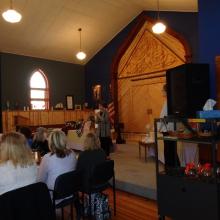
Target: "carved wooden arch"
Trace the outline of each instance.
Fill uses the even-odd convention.
[[[154,24],[155,20],[145,15],[145,12],[142,12],[137,19],[136,25],[134,27],[131,31],[126,39],[119,48],[113,60],[113,62],[111,68],[111,85],[112,91],[111,89],[113,100],[114,100],[115,110],[115,122],[117,123],[119,122],[118,105],[118,86],[117,82],[118,78],[118,70],[120,61],[122,57],[129,47],[147,20],[148,21]],[[166,32],[181,42],[184,48],[185,52],[185,60],[187,63],[191,62],[192,54],[191,55],[191,50],[187,42],[182,35],[174,31],[168,27],[167,26]]]

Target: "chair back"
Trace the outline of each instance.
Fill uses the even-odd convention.
[[[5,193],[0,196],[0,216],[2,220],[55,220],[55,213],[52,204],[51,198],[46,184],[42,183],[36,183],[21,188],[10,191]]]
[[[112,160],[107,160],[104,162],[99,164],[94,167],[93,174],[91,180],[91,185],[99,185],[107,183],[110,179],[114,178],[114,161]]]
[[[77,171],[73,171],[62,174],[56,178],[55,184],[54,186],[53,197],[55,200],[60,199],[67,198],[65,197],[71,196],[80,189],[81,185],[81,174],[80,172],[76,170]]]

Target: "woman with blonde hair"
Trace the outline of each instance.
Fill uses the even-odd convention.
[[[100,142],[96,135],[96,134],[92,133],[92,132],[87,134],[84,143],[84,151],[79,154],[79,156],[77,164],[77,170],[79,170],[83,173],[84,181],[83,180],[84,184],[86,184],[90,183],[89,182],[90,177],[95,166],[105,161],[106,159],[106,155],[104,151],[100,146]],[[84,186],[87,187],[86,185]]]
[[[16,132],[12,132],[5,134],[3,134],[0,147],[0,172],[1,176],[0,181],[0,195],[8,191],[22,187],[36,182],[37,174],[37,167],[26,139],[24,135],[20,133]]]
[[[65,134],[62,130],[54,129],[56,130],[52,131],[49,137],[49,148],[51,152],[47,153],[43,158],[41,162],[38,174],[38,180],[46,183],[49,189],[53,190],[56,178],[61,174],[75,170],[76,164],[76,157],[75,153],[70,150],[66,148],[67,139]]]

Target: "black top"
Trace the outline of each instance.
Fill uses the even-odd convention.
[[[86,184],[88,184],[94,168],[97,165],[105,161],[106,159],[106,155],[103,149],[99,148],[101,149],[91,150],[86,150],[80,153],[77,164],[77,170],[81,171],[83,174],[83,182]]]
[[[32,149],[37,151],[40,152],[40,155],[43,156],[49,152],[50,152],[48,145],[48,141],[46,139],[44,142],[40,141],[35,141],[33,142],[31,147]]]

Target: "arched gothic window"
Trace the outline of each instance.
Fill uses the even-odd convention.
[[[47,78],[44,73],[40,70],[36,70],[32,75],[30,79],[30,101],[31,109],[36,110],[42,110],[49,109],[49,87]]]

